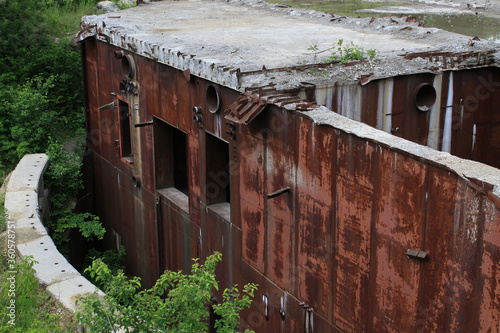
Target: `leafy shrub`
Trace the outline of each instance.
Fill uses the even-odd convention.
[[[48,310],[51,307],[50,296],[42,291],[35,276],[33,266],[35,262],[32,257],[28,257],[15,263],[10,266],[12,261],[7,260],[7,256],[5,254],[1,256],[1,263],[0,272],[1,276],[0,285],[0,333],[62,333],[72,331],[76,331],[76,324],[69,327],[61,327],[59,317]],[[15,299],[15,303],[11,302]],[[11,311],[11,308],[16,310]]]
[[[120,329],[137,332],[208,332],[209,302],[213,290],[218,290],[218,284],[215,278],[215,271],[216,265],[221,259],[221,254],[217,252],[207,258],[204,264],[200,264],[197,259],[193,259],[191,274],[187,275],[180,272],[166,271],[151,289],[140,291],[141,287],[140,278],[136,277],[130,279],[125,276],[122,270],[115,274],[100,260],[94,261],[86,271],[102,288],[106,295],[101,299],[96,293],[79,299],[80,310],[77,314],[77,318],[92,332],[116,332]],[[257,285],[251,283],[244,286],[242,293],[236,288],[224,290],[223,303],[212,306],[214,312],[222,317],[214,323],[218,332],[226,333],[233,332],[237,329],[240,310],[250,306]]]
[[[44,222],[50,228],[53,239],[61,252],[67,252],[67,247],[65,246],[69,240],[68,232],[72,230],[78,230],[85,238],[90,239],[96,238],[100,240],[104,237],[105,231],[98,217],[90,213],[76,213],[72,211],[72,207],[78,193],[82,189],[83,185],[81,177],[81,168],[83,156],[83,135],[79,139],[77,138],[72,152],[68,152],[62,144],[54,142],[49,145],[47,152],[51,163],[45,175],[45,182],[51,190],[49,200],[51,207],[51,211],[50,218]]]

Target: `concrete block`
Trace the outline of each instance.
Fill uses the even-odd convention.
[[[16,237],[16,244],[22,244],[31,242],[40,237],[48,235],[47,231],[42,223],[40,219],[37,215],[33,214],[33,217],[29,217],[23,218],[17,220],[15,225]]]
[[[35,190],[38,188],[39,182],[48,165],[48,156],[45,154],[32,154],[24,156],[16,167],[7,186],[7,192],[13,192],[31,190]]]
[[[45,285],[50,285],[54,283],[72,278],[81,274],[71,265],[68,263],[65,257],[59,253],[51,238],[48,236],[43,236],[32,242],[18,245],[18,249],[22,256],[32,255],[38,263],[33,266],[36,271],[36,275],[40,282]]]
[[[32,215],[38,215],[38,198],[35,192],[31,190],[19,191],[6,191],[5,198],[5,206],[10,220],[15,220],[28,217]],[[11,180],[15,178],[12,176]]]
[[[77,309],[75,302],[78,296],[88,294],[92,294],[98,289],[91,283],[85,278],[81,276],[77,276],[70,279],[59,282],[51,285],[46,288],[48,292],[58,300],[68,309],[74,313]],[[99,296],[104,296],[104,292],[103,294],[102,291],[98,291]]]

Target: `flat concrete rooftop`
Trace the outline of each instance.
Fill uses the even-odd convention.
[[[90,36],[182,70],[189,70],[193,74],[242,91],[248,88],[266,85],[270,82],[279,88],[290,88],[304,81],[316,84],[359,80],[367,76],[373,79],[407,74],[465,67],[498,66],[500,45],[485,41],[469,41],[472,37],[459,35],[433,28],[419,27],[417,23],[407,22],[406,18],[395,17],[355,19],[307,10],[300,10],[255,0],[236,1],[200,0],[172,1],[167,0],[143,4],[137,7],[103,15],[83,17],[82,30],[76,39],[81,40]],[[350,66],[332,65],[324,68],[323,60],[329,57],[330,51],[315,54],[307,49],[316,44],[318,51],[327,50],[341,38],[346,44],[351,42],[365,50],[376,49],[377,59]],[[437,53],[435,58],[425,56],[404,58],[405,53]],[[321,64],[321,76],[318,72],[314,63]],[[439,59],[440,54],[447,54]]]

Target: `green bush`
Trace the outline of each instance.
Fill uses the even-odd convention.
[[[102,299],[96,293],[79,299],[78,303],[81,309],[77,314],[77,318],[88,328],[89,332],[116,332],[120,329],[137,332],[208,332],[209,306],[210,298],[214,290],[218,290],[218,284],[215,278],[215,271],[216,265],[221,259],[221,254],[217,252],[207,258],[203,265],[194,258],[190,276],[179,272],[166,271],[151,289],[140,291],[141,287],[140,278],[136,277],[128,279],[121,270],[114,275],[107,265],[100,260],[96,260],[86,270],[106,294]],[[214,323],[218,333],[228,333],[237,330],[241,310],[250,306],[257,285],[251,283],[244,286],[241,294],[236,287],[224,291],[223,302],[212,306],[214,312],[222,318]]]
[[[34,274],[33,266],[35,263],[31,256],[21,260],[17,260],[9,258],[5,254],[1,256],[0,278],[0,333],[57,333],[72,332],[76,331],[76,325],[70,323],[70,327],[62,327],[59,316],[48,311],[52,306],[50,300],[50,296],[42,291],[39,286],[38,281]]]
[[[83,187],[81,176],[81,170],[84,146],[83,145],[84,136],[82,135],[73,140],[74,148],[69,152],[70,148],[65,148],[63,144],[52,142],[48,147],[47,152],[50,162],[50,166],[47,171],[44,178],[47,186],[52,190],[49,198],[51,213],[49,218],[45,220],[45,224],[51,232],[52,238],[62,253],[67,253],[69,240],[68,233],[72,230],[77,230],[87,239],[91,240],[95,238],[101,240],[105,234],[105,230],[102,225],[98,217],[90,213],[76,213],[72,210],[78,193]]]

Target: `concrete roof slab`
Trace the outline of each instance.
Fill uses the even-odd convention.
[[[117,13],[84,17],[82,24],[83,29],[76,39],[83,39],[92,34],[101,40],[183,70],[189,69],[191,73],[240,90],[256,85],[254,76],[239,73],[251,72],[264,73],[263,68],[284,70],[273,72],[274,84],[290,85],[286,72],[290,68],[306,64],[321,63],[328,57],[328,51],[315,56],[307,49],[313,44],[320,50],[328,50],[341,38],[347,43],[352,42],[365,50],[376,49],[382,62],[376,66],[389,66],[392,72],[406,72],[408,67],[416,73],[428,70],[429,62],[425,61],[407,66],[415,60],[397,61],[382,61],[391,58],[402,59],[401,54],[409,52],[443,51],[450,52],[475,52],[498,51],[498,44],[480,41],[468,46],[469,37],[455,34],[437,29],[418,27],[418,23],[408,23],[402,18],[359,19],[338,17],[309,10],[300,10],[253,0],[236,1],[200,0],[174,1],[166,0],[146,4]],[[326,69],[334,72],[336,67],[348,71],[358,71],[350,76],[362,75],[365,71],[337,65]],[[258,78],[259,85],[269,82],[270,78]],[[309,81],[322,80],[312,77]],[[334,75],[328,75],[330,83]]]

